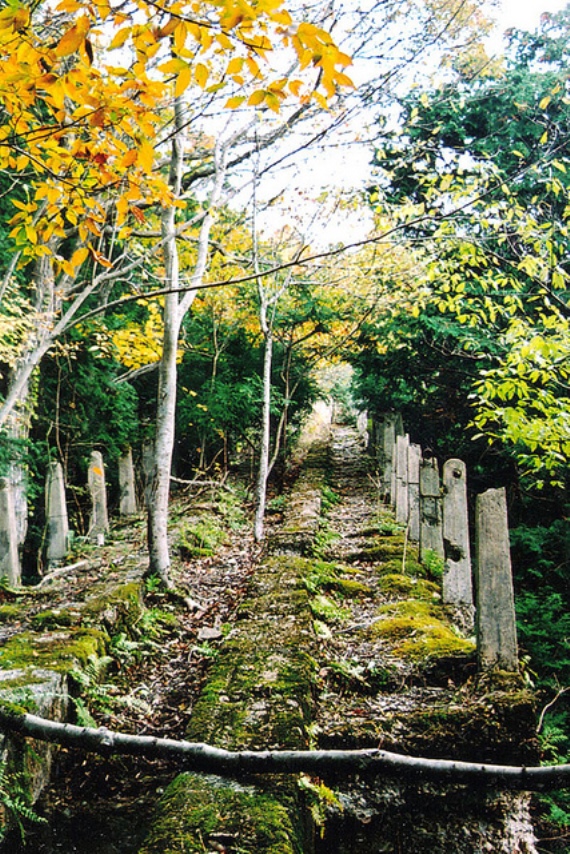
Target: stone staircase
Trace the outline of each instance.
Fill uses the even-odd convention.
[[[283,522],[270,534],[229,636],[225,638],[192,714],[185,737],[228,749],[385,748],[402,754],[509,764],[537,764],[533,698],[517,673],[478,673],[474,642],[442,601],[438,567],[420,565],[417,550],[384,504],[361,434],[353,427],[317,417],[306,427],[297,479],[288,492]],[[352,854],[379,852],[479,854],[484,851],[535,854],[527,796],[492,789],[357,775],[319,779],[296,775],[229,778],[183,773],[176,776],[159,802],[150,832],[138,854],[179,854],[225,852],[235,854]],[[4,690],[38,685],[40,714],[66,716],[65,676],[77,660],[100,648],[109,627],[136,617],[140,592],[140,568],[119,574],[104,596],[91,588],[70,612],[36,607],[46,631],[8,637],[0,650],[0,677]],[[34,791],[40,791],[50,767],[47,752],[33,767]]]

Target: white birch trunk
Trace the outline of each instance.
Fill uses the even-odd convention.
[[[161,227],[165,268],[165,285],[171,292],[166,294],[163,313],[164,326],[161,358],[159,368],[158,391],[153,467],[148,492],[148,526],[149,574],[157,574],[168,588],[172,586],[169,573],[170,560],[168,542],[168,507],[170,487],[170,478],[175,431],[176,389],[177,372],[176,362],[179,333],[182,318],[179,303],[180,274],[178,250],[176,243],[176,208],[172,205],[164,208],[161,219]],[[181,99],[176,99],[174,112],[175,130],[173,135],[170,171],[170,186],[175,199],[180,193],[183,162],[183,142],[182,138],[183,114]]]
[[[265,339],[263,375],[262,430],[260,448],[260,454],[256,495],[256,509],[254,525],[254,538],[258,543],[263,538],[268,474],[269,473],[271,396],[271,379],[273,348],[273,336],[271,328],[266,321],[262,324],[265,326],[264,335]]]
[[[172,205],[164,209],[161,221],[162,240],[165,263],[165,286],[170,292],[166,294],[163,314],[164,332],[159,374],[156,427],[152,470],[147,496],[149,565],[148,575],[158,575],[167,588],[172,589],[173,584],[169,574],[170,556],[168,541],[168,511],[171,469],[175,435],[175,422],[177,391],[177,351],[181,324],[194,299],[203,278],[207,265],[209,240],[214,210],[219,201],[226,169],[226,153],[231,143],[219,144],[216,150],[216,174],[207,212],[203,219],[198,242],[198,254],[189,289],[181,294],[179,254],[176,242],[176,208]],[[180,195],[184,157],[183,144],[184,112],[182,101],[179,97],[175,103],[175,129],[172,141],[172,157],[170,175],[170,186],[175,199]]]

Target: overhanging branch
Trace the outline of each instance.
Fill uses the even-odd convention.
[[[0,709],[0,728],[7,732],[14,732],[33,738],[104,755],[119,754],[173,760],[186,770],[235,777],[251,774],[287,774],[303,772],[322,777],[332,774],[364,774],[393,777],[400,779],[452,784],[460,783],[530,791],[567,788],[570,783],[570,765],[535,767],[508,766],[406,756],[378,749],[296,751],[292,750],[230,751],[199,743],[113,732],[105,728],[91,729],[64,723],[58,723],[30,714],[19,714]]]

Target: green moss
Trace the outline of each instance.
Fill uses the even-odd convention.
[[[349,619],[350,615],[350,610],[340,606],[332,599],[322,594],[320,594],[311,598],[310,605],[311,611],[316,618],[327,623],[337,623]]]
[[[61,627],[68,627],[77,623],[80,617],[78,612],[73,613],[67,610],[61,610],[52,609],[40,612],[31,617],[31,623],[34,628],[39,631],[44,631]]]
[[[358,551],[350,555],[350,561],[361,560],[372,562],[378,562],[386,560],[396,556],[401,556],[403,551],[403,540],[401,543],[399,537],[393,537],[385,541],[381,540],[373,545]]]
[[[334,591],[346,598],[353,598],[372,595],[372,589],[367,585],[352,578],[345,577],[352,574],[354,570],[341,564],[319,560],[310,561],[305,559],[303,564],[298,568],[305,587],[312,594],[329,591]]]
[[[380,610],[380,619],[373,624],[371,631],[377,636],[394,642],[393,653],[403,658],[419,661],[428,659],[473,653],[475,648],[474,644],[455,633],[449,624],[444,621],[444,615],[441,609],[424,601],[410,600],[383,606]]]
[[[180,531],[177,546],[182,559],[213,555],[221,545],[227,541],[227,535],[219,519],[210,515],[205,515],[183,526]]]
[[[426,575],[426,569],[413,557],[407,556],[404,566],[402,559],[402,552],[399,559],[394,558],[383,562],[377,569],[378,573],[382,576],[388,574],[404,574],[418,578],[424,578]]]
[[[437,584],[424,579],[410,576],[399,573],[388,573],[382,575],[379,585],[380,590],[387,596],[412,596],[416,599],[431,601],[440,597],[440,589]]]
[[[525,765],[538,764],[538,746],[534,733],[536,722],[536,697],[528,690],[480,693],[471,693],[464,688],[459,695],[444,706],[416,709],[406,716],[405,725],[409,733],[405,746],[409,752],[418,754],[427,753],[435,757],[459,758],[469,761]]]
[[[21,606],[13,604],[4,604],[0,606],[0,623],[5,623],[10,622],[18,618],[22,614],[22,610]]]
[[[376,532],[383,536],[398,536],[403,544],[403,539],[405,531],[405,527],[395,521],[394,516],[390,513],[384,513],[379,515]]]
[[[373,592],[372,588],[368,585],[353,579],[339,578],[329,583],[325,588],[337,592],[342,596],[346,598],[355,598],[372,596]]]
[[[8,640],[0,650],[0,669],[24,669],[32,667],[68,673],[77,663],[86,664],[90,655],[103,653],[109,636],[103,631],[92,628],[79,628],[68,632],[55,632],[42,636],[38,636],[30,632],[24,632]]]
[[[206,851],[217,850],[225,843],[234,851],[246,854],[301,854],[302,845],[285,806],[270,792],[213,777],[185,773],[178,776],[168,788],[161,800],[151,833],[138,854],[202,854]]]
[[[83,610],[83,621],[106,625],[114,630],[123,629],[129,633],[140,617],[144,607],[142,597],[143,587],[142,582],[134,581],[119,585],[104,593],[90,599]]]
[[[298,557],[281,556],[269,559],[258,569],[231,635],[221,647],[220,655],[211,667],[209,678],[194,708],[187,736],[190,740],[207,742],[220,746],[236,749],[274,746],[295,749],[306,748],[308,741],[306,726],[310,719],[313,702],[312,691],[315,663],[311,653],[314,637],[308,592],[302,585],[302,576],[314,569],[315,561]]]

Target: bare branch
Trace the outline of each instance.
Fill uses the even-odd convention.
[[[567,788],[570,784],[570,765],[535,767],[510,766],[426,758],[398,754],[378,749],[297,751],[291,750],[230,751],[205,744],[139,735],[131,735],[111,731],[104,727],[93,729],[55,722],[30,714],[20,714],[0,709],[0,727],[6,732],[15,732],[36,739],[105,755],[134,755],[171,760],[192,771],[238,777],[248,774],[290,774],[304,772],[322,777],[333,774],[366,774],[412,780],[428,780],[445,784],[470,784],[529,791]]]

